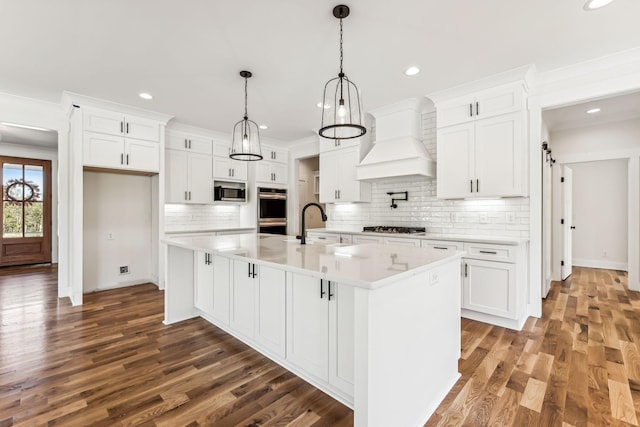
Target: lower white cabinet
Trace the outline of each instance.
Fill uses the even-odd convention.
[[[213,313],[214,305],[214,278],[213,271],[214,271],[212,259],[213,255],[203,251],[197,251],[194,258],[195,262],[195,277],[194,300],[194,306],[209,316]]]
[[[211,315],[212,318],[224,325],[228,325],[230,320],[230,261],[228,258],[212,255],[213,277],[213,303]]]
[[[383,243],[383,237],[379,236],[361,235],[353,235],[352,241],[354,245],[355,244],[376,243]]]
[[[229,325],[229,300],[230,280],[229,259],[211,254],[199,250],[194,258],[195,262],[195,277],[194,300],[194,306],[207,315],[224,325]]]
[[[405,246],[416,247],[420,247],[421,241],[420,243],[420,239],[411,238],[407,238],[397,237],[399,238],[391,237],[384,237],[383,242],[385,244],[391,244]]]
[[[284,357],[286,348],[285,346],[286,286],[285,272],[281,270],[240,260],[233,260],[233,278],[231,286],[231,308],[230,327],[244,337],[255,341],[277,355]]]
[[[354,336],[354,291],[352,287],[302,274],[293,273],[291,282],[287,286],[287,360],[298,366],[306,372],[326,382],[331,386],[350,396],[353,396],[354,360],[353,346]]]
[[[491,315],[513,319],[517,318],[516,301],[516,264],[474,259],[463,259],[463,274],[462,305],[464,309],[472,310]]]

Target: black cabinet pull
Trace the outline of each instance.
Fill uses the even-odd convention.
[[[129,123],[126,123],[126,132],[128,135],[129,131]]]
[[[186,138],[185,137],[184,144],[184,148],[188,148],[188,143]]]
[[[189,138],[188,147],[189,149],[193,148],[191,146],[191,141]]]
[[[248,277],[251,277],[251,265],[250,263],[246,264],[248,265]]]
[[[335,295],[331,293],[331,281],[328,281],[328,300],[330,301],[333,296]]]
[[[476,192],[479,192],[479,179],[476,179]]]
[[[486,254],[497,255],[497,252],[495,251],[488,251],[480,250],[479,252],[483,254]]]
[[[479,102],[476,102],[476,115],[479,115]]]
[[[186,200],[188,200],[187,196],[188,194],[187,193],[189,192],[185,191],[184,198]]]
[[[449,248],[443,247],[433,246],[433,249],[446,250]]]
[[[123,123],[121,120],[120,125],[120,132],[123,133]]]
[[[129,165],[129,154],[127,154],[126,157],[126,165]]]
[[[124,164],[124,159],[123,161],[124,157],[124,154],[121,153],[121,164]]]
[[[464,270],[464,277],[468,277],[468,264],[465,263]]]
[[[474,116],[473,115],[473,107],[471,103],[469,105],[469,109],[470,117]]]
[[[255,271],[255,264],[252,264],[252,278],[255,278],[257,275]]]
[[[470,180],[470,192],[473,193],[473,180]]]
[[[320,298],[322,299],[324,296],[326,292],[324,290],[324,281],[322,278],[320,281]]]

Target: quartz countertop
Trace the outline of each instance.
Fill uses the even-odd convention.
[[[366,235],[384,237],[409,238],[427,240],[457,241],[461,242],[478,243],[485,243],[511,245],[517,245],[528,242],[529,239],[515,237],[491,235],[467,235],[455,234],[433,233],[426,232],[418,233],[396,233],[368,232],[336,229],[314,228],[306,231],[323,232],[337,234]]]
[[[244,231],[248,232],[255,231],[257,227],[221,227],[219,228],[202,228],[198,229],[176,230],[166,230],[165,233],[166,235],[185,234],[212,233],[217,232],[227,232]]]
[[[233,258],[241,259],[282,268],[288,271],[301,272],[321,278],[368,289],[375,289],[462,257],[464,252],[449,253],[426,248],[418,248],[378,244],[362,244],[354,245],[318,243],[303,245],[293,236],[248,233],[244,234],[213,236],[174,237],[167,236],[162,242],[166,244],[192,250],[200,250]]]

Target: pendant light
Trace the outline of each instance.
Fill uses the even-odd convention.
[[[357,87],[345,74],[343,70],[343,19],[349,15],[349,6],[339,5],[333,8],[333,15],[340,20],[340,69],[337,77],[331,79],[325,84],[322,104],[323,106],[321,126],[319,133],[322,137],[336,140],[357,138],[365,134],[367,129],[362,125],[362,114],[360,102],[360,95]]]
[[[234,125],[231,149],[229,157],[236,160],[247,161],[257,161],[262,159],[259,131],[258,125],[253,121],[249,120],[247,112],[247,92],[248,78],[252,77],[252,73],[248,71],[241,71],[239,75],[245,79],[245,110],[243,119],[238,122]]]

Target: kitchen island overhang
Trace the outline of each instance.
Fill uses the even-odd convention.
[[[428,249],[376,244],[352,245],[301,245],[289,236],[246,234],[230,236],[173,238],[163,240],[166,245],[165,323],[173,323],[200,315],[353,409],[355,426],[423,425],[459,377],[457,363],[460,353],[460,259],[464,253],[446,254]],[[214,266],[218,275],[228,282],[229,292],[216,294],[231,300],[227,322],[196,307],[197,292],[198,261]],[[255,309],[254,328],[243,329],[234,326],[234,317]],[[272,330],[271,337],[284,341],[278,348],[260,337],[262,320]],[[240,295],[248,295],[252,302],[245,307]],[[256,286],[249,293],[241,294],[245,286]],[[255,285],[247,284],[252,277],[252,265]]]

